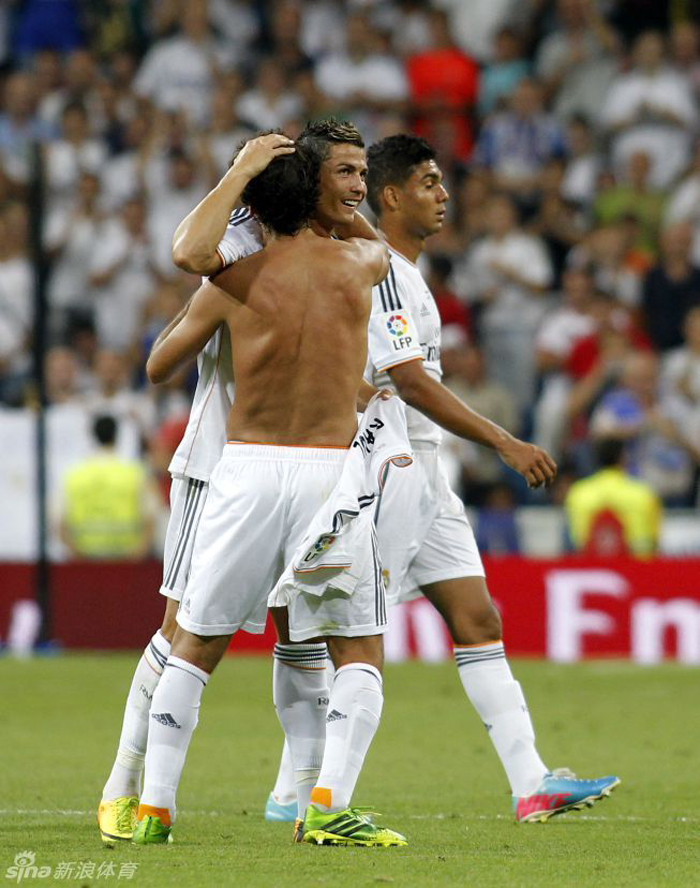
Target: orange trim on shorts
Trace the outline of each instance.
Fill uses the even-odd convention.
[[[243,445],[266,446],[291,448],[300,449],[325,449],[350,450],[349,446],[333,445],[290,445],[276,444],[272,442],[246,441],[228,440],[227,444]]]
[[[315,803],[324,805],[328,808],[330,808],[332,804],[332,793],[331,789],[316,786],[312,791],[310,799],[311,803]]]
[[[497,640],[482,643],[467,645],[453,645],[453,648],[458,649],[463,649],[476,648],[502,643],[502,638]]]
[[[140,804],[138,808],[137,820],[141,820],[147,816],[155,816],[159,817],[163,826],[167,827],[171,827],[171,816],[168,808],[159,808],[144,804]]]

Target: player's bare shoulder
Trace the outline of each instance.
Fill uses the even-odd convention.
[[[370,240],[363,238],[350,238],[343,241],[334,241],[333,243],[340,245],[347,257],[347,261],[353,263],[357,269],[357,274],[367,281],[371,287],[382,281],[389,271],[389,251],[385,243],[379,240]]]

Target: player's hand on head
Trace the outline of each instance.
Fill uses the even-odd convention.
[[[505,463],[524,477],[531,489],[550,486],[556,478],[557,467],[555,462],[546,451],[532,444],[513,438],[500,449],[499,454]]]
[[[379,389],[377,392],[376,397],[381,400],[388,400],[396,395],[394,392],[388,389]]]
[[[295,151],[294,143],[287,135],[274,133],[251,139],[245,144],[236,157],[232,168],[250,178],[254,177],[263,171],[275,158]]]

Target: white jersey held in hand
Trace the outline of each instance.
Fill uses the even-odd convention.
[[[397,396],[386,400],[375,396],[368,405],[344,462],[341,477],[327,500],[318,512],[282,576],[269,596],[268,605],[272,607],[286,606],[301,592],[322,596],[328,587],[351,595],[364,575],[366,566],[377,555],[373,519],[374,505],[385,484],[392,466],[403,468],[410,466],[413,460],[406,427],[405,405]]]
[[[186,430],[169,466],[170,475],[208,481],[214,467],[220,458],[226,439],[226,422],[234,398],[234,389],[230,337],[226,326],[221,326],[198,355],[198,380]],[[225,267],[262,249],[263,245],[260,227],[246,208],[240,208],[233,213],[217,251]]]
[[[422,360],[425,371],[439,381],[443,375],[440,362],[441,322],[435,301],[418,267],[396,251],[390,247],[390,269],[386,279],[372,290],[372,312],[369,324],[368,361],[364,378],[375,387],[396,390],[388,372],[391,368],[413,360]],[[410,442],[426,442],[438,445],[441,439],[441,431],[434,423],[414,408],[406,406],[406,417]]]

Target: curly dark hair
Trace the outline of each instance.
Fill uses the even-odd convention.
[[[365,144],[361,134],[351,121],[341,121],[333,117],[330,117],[308,123],[297,138],[296,143],[311,144],[320,152],[322,160],[328,159],[331,144],[350,144],[364,149]]]
[[[389,185],[402,185],[408,180],[416,166],[426,161],[434,160],[436,156],[435,150],[425,139],[412,135],[401,134],[387,137],[369,147],[367,155],[368,171],[366,180],[367,186],[367,200],[375,215],[381,215],[381,204],[380,197],[384,188]]]
[[[242,199],[262,225],[276,234],[292,236],[308,225],[315,212],[320,193],[320,168],[323,158],[313,145],[297,145],[293,154],[282,155],[276,158],[259,174],[249,181],[243,192]]]

